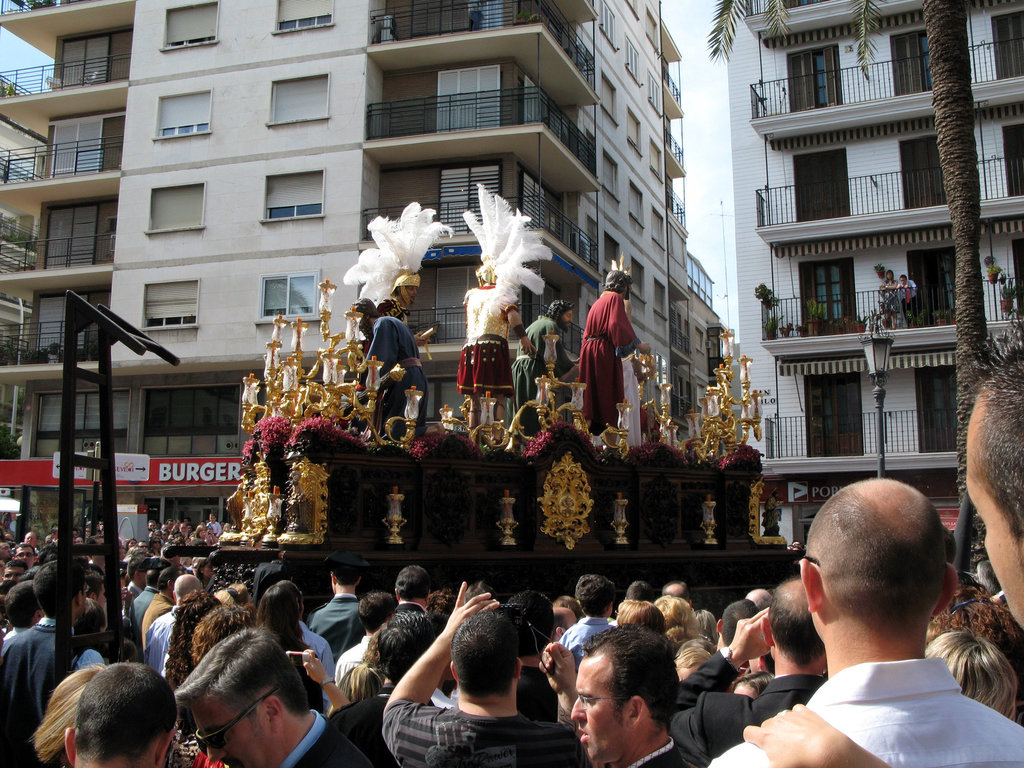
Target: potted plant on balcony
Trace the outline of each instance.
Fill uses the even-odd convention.
[[[1003,271],[1002,267],[995,264],[986,266],[987,275],[990,283],[995,283]]]
[[[761,283],[755,288],[754,293],[755,297],[759,300],[766,309],[770,309],[773,307],[778,305],[779,301],[770,288],[765,283]]]
[[[877,276],[880,280],[884,280],[886,269],[883,263],[877,263],[874,267]]]
[[[866,329],[867,322],[867,318],[862,316],[858,316],[856,321],[855,328],[857,333],[864,333]]]
[[[779,318],[774,315],[769,315],[764,322],[764,331],[766,340],[772,340],[776,338],[779,325]]]
[[[781,324],[779,329],[782,337],[785,338],[792,336],[793,331],[794,327],[792,322],[787,322],[783,327]]]
[[[952,313],[951,310],[945,309],[940,309],[933,313],[936,325],[949,325]]]
[[[514,22],[517,24],[524,24],[537,23],[541,21],[540,14],[521,11],[514,16]]]
[[[1014,304],[1014,300],[1018,291],[1014,286],[1004,283],[1000,289],[1001,293],[1000,306],[1001,313],[1005,316],[1009,315],[1013,312]]]
[[[809,336],[815,336],[820,335],[821,327],[826,315],[826,304],[815,299],[809,299],[805,302]]]

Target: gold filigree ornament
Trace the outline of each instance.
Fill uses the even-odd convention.
[[[749,525],[748,533],[755,544],[764,545],[786,545],[786,539],[780,536],[764,536],[761,531],[761,498],[764,487],[763,479],[759,478],[750,485],[750,492],[748,509]]]
[[[290,475],[291,486],[288,501],[288,515],[289,521],[286,532],[279,537],[278,541],[283,546],[304,546],[322,544],[326,533],[327,523],[327,482],[329,475],[322,466],[302,457],[292,467]]]
[[[566,452],[550,469],[544,483],[544,494],[540,500],[540,505],[544,514],[544,522],[541,531],[560,542],[569,550],[574,549],[576,542],[590,531],[589,517],[593,504],[590,487],[587,477],[580,464],[575,461],[570,454]]]

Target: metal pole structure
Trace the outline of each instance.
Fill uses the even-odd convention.
[[[873,392],[877,412],[876,443],[878,457],[877,478],[885,478],[885,462],[884,407],[886,374],[878,373],[873,376],[875,386]]]

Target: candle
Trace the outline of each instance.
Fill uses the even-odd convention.
[[[629,430],[629,421],[632,408],[631,404],[627,402],[621,402],[616,405],[619,412],[618,423],[618,430]]]
[[[544,359],[545,363],[554,363],[556,360],[556,344],[560,337],[558,334],[552,332],[542,335],[545,343]]]
[[[414,384],[409,389],[405,390],[406,399],[405,414],[405,419],[416,420],[419,414],[419,405],[424,393],[425,392],[418,390]]]
[[[332,311],[332,299],[337,287],[331,283],[328,278],[319,284],[319,304],[318,309],[320,314],[330,314]]]
[[[739,359],[740,366],[741,382],[744,383],[748,382],[750,378],[750,368],[753,360],[744,355]]]
[[[583,409],[584,401],[584,392],[586,388],[586,384],[581,383],[578,378],[576,381],[570,384],[572,392],[570,405],[573,410],[580,411]]]
[[[539,404],[543,405],[549,400],[549,394],[550,380],[547,376],[536,377],[535,381],[537,385],[537,394],[536,398]]]
[[[661,396],[661,401],[662,405],[670,405],[670,400],[672,385],[668,382],[660,384]]]
[[[358,337],[359,321],[363,314],[353,309],[345,313],[347,324],[346,338],[351,342],[357,341]]]
[[[282,314],[279,314],[273,321],[272,341],[279,342],[281,341],[281,334],[283,329],[288,323]]]
[[[379,371],[380,367],[383,363],[377,360],[376,356],[371,356],[370,360],[367,364],[367,370],[366,387],[369,391],[374,392],[378,389],[379,383]]]
[[[242,405],[254,405],[258,404],[258,391],[260,382],[251,371],[248,376],[242,380],[243,385],[242,400]]]
[[[282,391],[289,392],[295,390],[298,386],[297,371],[297,367],[294,361],[293,357],[289,356],[283,365],[282,370]]]
[[[302,338],[307,327],[307,326],[301,318],[297,318],[292,324],[292,342],[293,352],[298,353],[301,360],[302,342]]]

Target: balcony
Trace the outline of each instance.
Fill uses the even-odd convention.
[[[534,83],[542,84],[558,103],[580,105],[597,103],[594,89],[595,67],[593,55],[572,24],[551,0],[490,0],[486,3],[469,4],[463,0],[430,0],[424,3],[406,4],[372,12],[370,17],[371,43],[368,54],[384,70],[450,66],[483,60],[513,59]],[[436,37],[446,37],[440,45]]]
[[[768,341],[823,336],[851,335],[863,333],[865,321],[876,315],[881,315],[883,325],[900,334],[904,331],[951,326],[955,317],[955,298],[951,286],[936,286],[918,285],[917,294],[907,302],[900,292],[873,290],[827,294],[811,300],[798,297],[779,299],[771,309],[762,306],[762,340]],[[1016,315],[1024,315],[1024,285],[1007,276],[1002,283],[985,282],[984,287],[984,305],[986,320],[991,323],[1006,322]],[[824,314],[818,321],[811,318],[809,303],[818,308],[818,314]],[[848,350],[836,348],[836,353]]]
[[[593,191],[597,189],[595,145],[542,89],[531,86],[517,88],[420,98],[373,104],[368,107],[365,151],[381,163],[393,164],[514,153],[526,164],[534,163],[534,172],[543,167],[543,181],[557,191]]]
[[[663,102],[665,115],[670,119],[683,119],[683,112],[681,107],[682,101],[680,88],[670,73],[668,65],[666,61],[662,59],[663,91]]]
[[[833,26],[855,23],[859,0],[787,0],[784,4],[788,11],[787,26],[790,33],[794,33]],[[746,12],[746,25],[756,35],[760,33],[762,38],[770,37],[769,20],[766,11],[770,0],[750,0]],[[886,0],[881,11],[888,16],[921,9],[922,0]]]
[[[5,30],[25,41],[47,55],[54,56],[57,39],[84,35],[99,30],[131,27],[134,22],[135,0],[3,0],[0,4],[0,22]]]
[[[597,243],[568,216],[538,196],[528,196],[524,198],[515,197],[507,198],[509,204],[531,217],[530,227],[543,230],[553,236],[573,254],[586,264],[596,270],[599,266]],[[464,202],[457,203],[421,201],[422,207],[437,210],[437,220],[451,227],[456,235],[466,235],[470,233],[462,214],[467,208]],[[397,219],[403,210],[401,206],[363,210],[364,225],[368,225],[377,215]]]
[[[873,410],[860,414],[859,423],[827,423],[804,416],[784,417],[765,417],[764,422],[765,458],[770,459],[843,457],[873,457],[876,453],[876,437],[877,413]],[[939,453],[955,451],[955,414],[951,412],[939,412],[908,410],[885,410],[885,449],[887,455]]]
[[[689,399],[682,395],[677,394],[673,392],[671,395],[671,415],[678,419],[685,419],[691,408],[691,404]]]
[[[408,325],[415,332],[433,327],[437,329],[431,343],[438,344],[464,345],[466,338],[466,307],[460,306],[438,307],[409,310]],[[569,330],[563,334],[563,344],[569,353],[578,354],[581,346],[583,329],[575,324],[571,324]],[[519,308],[525,326],[531,324],[539,315],[539,307],[529,305]]]
[[[0,152],[0,202],[25,211],[35,210],[45,201],[56,199],[84,198],[116,194],[119,186],[123,137],[115,136]]]
[[[56,365],[63,362],[64,354],[64,321],[51,322],[32,322],[21,324],[0,325],[0,366],[45,365]],[[94,361],[98,359],[98,329],[90,328],[78,334],[79,351],[78,356],[79,361]],[[60,371],[55,368],[58,375]]]
[[[685,206],[682,200],[675,192],[669,183],[666,187],[666,206],[671,216],[685,229],[686,225]]]
[[[670,322],[670,344],[673,349],[681,352],[686,355],[691,355],[691,344],[690,337],[684,333],[681,327],[675,322]]]
[[[46,239],[10,237],[5,231],[0,243],[0,285],[3,292],[31,301],[36,293],[49,291],[80,290],[109,284],[113,267],[115,235],[111,233],[97,235]]]
[[[130,63],[130,53],[0,72],[0,95],[3,113],[11,119],[42,133],[46,133],[51,117],[56,114],[94,113],[125,109]]]
[[[664,133],[665,147],[666,145],[667,175],[671,178],[681,178],[685,176],[684,159],[683,147],[671,134],[667,128]]]

